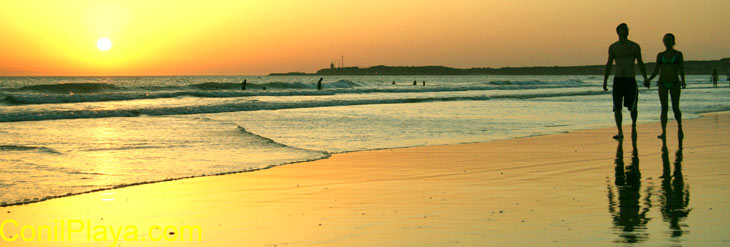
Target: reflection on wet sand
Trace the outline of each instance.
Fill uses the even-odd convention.
[[[663,140],[662,151],[662,162],[663,162],[661,190],[660,200],[662,209],[661,211],[664,221],[669,223],[670,232],[672,238],[678,238],[688,231],[683,229],[689,227],[682,223],[687,217],[691,210],[689,207],[689,186],[685,184],[684,178],[682,172],[683,151],[682,144],[682,137],[679,140],[679,146],[675,154],[674,169],[673,174],[670,165],[669,152],[666,144],[666,140]]]
[[[641,174],[639,166],[639,160],[638,149],[636,145],[637,136],[635,131],[632,132],[632,148],[631,163],[628,167],[624,165],[623,145],[622,140],[618,142],[615,161],[615,189],[609,184],[608,188],[609,210],[613,220],[614,228],[618,233],[621,238],[618,242],[633,243],[640,242],[647,239],[646,226],[650,219],[647,215],[651,206],[651,187],[647,187],[645,194],[644,201],[641,201]]]
[[[619,141],[617,148],[615,162],[615,174],[614,187],[609,182],[608,189],[609,211],[612,217],[614,229],[619,236],[617,242],[628,243],[637,243],[648,239],[647,226],[651,218],[648,214],[652,206],[653,187],[650,183],[641,193],[641,172],[639,166],[639,156],[636,141],[635,131],[632,135],[632,146],[631,163],[626,167],[624,161],[623,143]],[[658,195],[658,203],[663,220],[669,224],[670,238],[675,239],[681,237],[687,233],[688,225],[683,223],[691,210],[689,206],[689,187],[685,182],[682,172],[683,150],[682,146],[683,140],[680,136],[678,140],[678,147],[675,153],[674,170],[672,171],[666,140],[662,139],[661,157],[662,161],[661,189]]]

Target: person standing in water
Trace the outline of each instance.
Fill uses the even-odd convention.
[[[241,84],[241,90],[246,90],[246,87],[247,81],[245,78],[244,80]]]
[[[612,96],[613,96],[613,108],[615,120],[618,132],[613,138],[617,140],[622,140],[623,136],[622,125],[622,105],[628,108],[631,114],[632,122],[632,134],[635,134],[636,121],[638,116],[637,106],[638,98],[638,89],[635,78],[634,69],[634,61],[637,62],[644,79],[644,84],[648,89],[649,85],[647,80],[646,72],[642,58],[640,46],[636,43],[628,39],[629,31],[627,24],[622,23],[617,26],[616,31],[619,37],[618,41],[610,45],[608,60],[605,69],[605,74],[603,84],[604,91],[608,91],[607,82],[614,60],[616,64],[616,68],[614,76]]]
[[[321,77],[317,83],[317,90],[321,90],[322,89],[322,85],[323,77],[322,79]]]
[[[681,90],[686,87],[685,77],[683,65],[683,53],[674,49],[675,41],[675,35],[668,33],[663,36],[663,42],[666,48],[664,52],[658,53],[656,60],[656,65],[652,74],[649,79],[649,82],[659,73],[658,86],[658,90],[661,107],[660,117],[661,125],[661,133],[657,138],[664,139],[666,136],[666,130],[668,106],[668,94],[671,95],[672,108],[678,125],[678,135],[681,139],[683,135],[681,120],[681,114],[679,102]]]
[[[711,79],[713,84],[713,87],[717,88],[717,84],[719,77],[717,70],[718,69],[714,69],[712,75]]]

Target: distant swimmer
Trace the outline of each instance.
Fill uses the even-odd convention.
[[[714,68],[711,79],[714,87],[717,87],[718,78],[719,76],[716,68],[715,70]]]
[[[394,81],[392,81],[392,85],[395,85],[397,83]]]
[[[266,90],[266,87],[265,86],[261,89]]]
[[[605,73],[603,83],[603,89],[607,92],[607,81],[610,74],[612,66],[615,60],[616,66],[613,83],[612,97],[613,99],[613,108],[616,126],[619,133],[612,138],[619,140],[623,140],[622,121],[622,105],[628,108],[631,114],[632,122],[632,135],[634,132],[638,115],[637,107],[638,95],[638,89],[634,71],[634,62],[636,61],[644,79],[644,85],[648,88],[649,86],[643,61],[642,59],[640,46],[636,43],[628,39],[629,29],[625,23],[621,23],[616,28],[617,35],[619,36],[619,40],[610,45],[607,63],[605,67]]]
[[[413,85],[416,86],[417,85],[417,81],[415,80],[414,79]]]
[[[322,89],[322,85],[323,77],[322,79],[321,77],[317,83],[317,90],[321,90]]]
[[[423,84],[424,87],[426,84],[426,82],[425,81],[422,82]]]
[[[246,90],[247,81],[245,78],[244,80],[241,84],[241,90]]]

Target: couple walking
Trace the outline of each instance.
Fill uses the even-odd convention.
[[[660,117],[662,131],[658,138],[665,139],[666,131],[668,104],[668,98],[671,97],[672,107],[678,126],[678,135],[682,137],[681,113],[679,107],[680,93],[686,86],[683,65],[683,56],[680,51],[674,50],[675,38],[670,32],[664,35],[663,40],[666,50],[657,54],[656,65],[651,75],[648,79],[642,58],[640,46],[635,42],[628,40],[629,28],[624,22],[615,28],[620,39],[609,47],[608,61],[606,65],[603,86],[604,91],[608,90],[607,83],[614,61],[616,65],[612,91],[614,116],[619,133],[612,138],[619,140],[623,139],[622,122],[622,105],[628,108],[631,114],[632,122],[632,129],[635,130],[637,117],[638,88],[634,75],[634,61],[636,61],[644,79],[643,85],[649,89],[651,80],[659,73],[658,86],[658,91],[661,107]],[[632,131],[633,135],[637,132]]]

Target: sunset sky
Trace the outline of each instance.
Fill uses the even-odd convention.
[[[604,64],[607,57],[607,47],[616,40],[615,26],[623,21],[629,24],[630,38],[642,45],[645,61],[651,61],[663,48],[661,40],[664,33],[671,32],[677,36],[677,49],[685,53],[685,60],[711,60],[730,57],[730,2],[723,0],[682,1],[678,0],[625,0],[603,1],[569,0],[556,1],[538,0],[367,0],[319,0],[145,1],[34,1],[0,0],[0,75],[251,75],[293,71],[314,72],[343,55],[345,66],[402,65],[442,65],[461,68],[478,67],[583,65]],[[112,43],[112,48],[104,52],[97,48],[97,40],[106,36]]]

